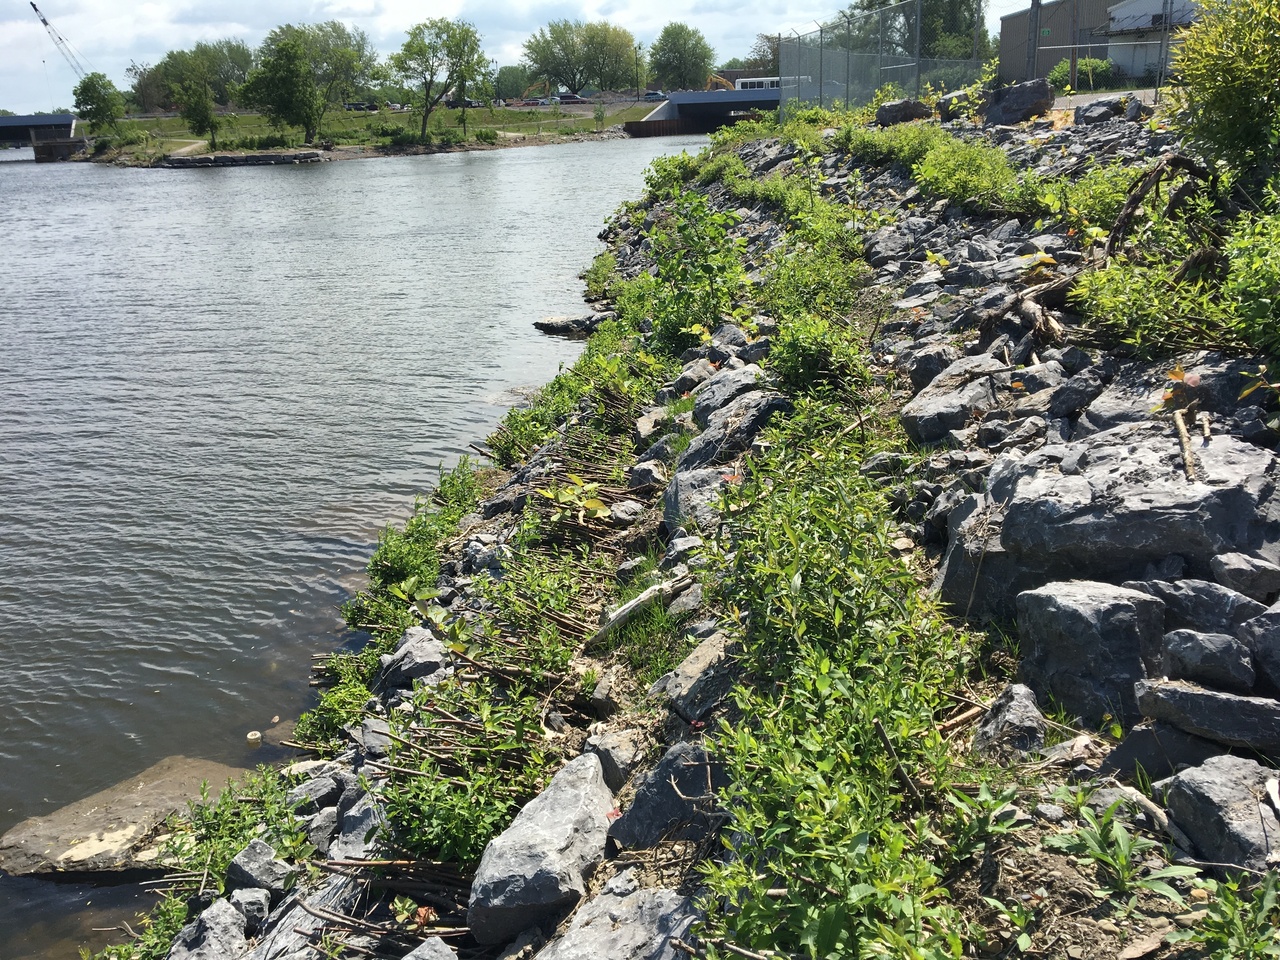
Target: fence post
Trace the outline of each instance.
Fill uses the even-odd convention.
[[[1037,71],[1040,0],[1032,0],[1028,15],[1028,37],[1026,69],[1023,80],[1029,81],[1035,78]]]
[[[824,32],[822,24],[818,24],[819,28],[819,69],[818,74],[819,96],[819,106],[821,109],[824,105],[824,51],[825,47]]]
[[[851,21],[847,14],[841,13],[846,25],[846,69],[845,92],[845,107],[846,113],[849,109],[849,94],[851,82],[850,64],[851,54]]]
[[[915,44],[916,76],[915,93],[916,99],[919,99],[921,92],[921,47],[922,25],[922,0],[916,0],[915,35]]]

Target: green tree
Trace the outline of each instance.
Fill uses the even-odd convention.
[[[581,21],[558,20],[553,21],[526,40],[524,47],[524,61],[534,79],[541,79],[556,87],[562,86],[575,95],[586,85],[589,78],[584,43],[585,24]]]
[[[635,37],[627,30],[604,20],[585,24],[582,30],[586,82],[594,85],[597,90],[616,90],[630,87],[634,81],[637,54]]]
[[[208,81],[193,77],[183,83],[175,93],[180,115],[192,132],[201,136],[208,134],[212,150],[217,150],[216,134],[223,124],[223,117],[217,113],[213,89]]]
[[[135,110],[141,113],[154,113],[162,107],[165,99],[166,91],[162,76],[157,69],[149,64],[142,64],[132,61],[126,72],[126,76],[130,82],[129,97]]]
[[[921,57],[929,59],[984,60],[989,52],[982,0],[921,0],[919,29]],[[855,0],[844,12],[853,21],[852,40],[855,46],[872,46],[894,56],[914,56],[916,48],[916,7],[912,5],[898,6],[894,0]],[[826,24],[833,43],[844,46],[848,34],[844,18]],[[867,16],[881,10],[886,10],[882,16]]]
[[[363,31],[332,20],[319,24],[296,25],[286,24],[276,28],[266,37],[258,52],[259,67],[251,71],[245,83],[237,92],[237,100],[262,110],[277,125],[302,125],[307,141],[318,137],[325,112],[331,104],[338,103],[379,78],[381,73],[376,52]]]
[[[91,132],[96,132],[101,128],[108,125],[115,127],[124,115],[125,104],[123,95],[102,72],[94,72],[85,76],[76,86],[73,91],[75,100],[74,105],[76,114],[89,124]]]
[[[436,18],[418,24],[411,28],[401,50],[391,55],[389,60],[392,71],[413,89],[421,112],[420,136],[425,139],[430,115],[450,91],[465,103],[467,89],[483,81],[490,68],[490,62],[482,53],[480,36],[472,25],[466,21]]]
[[[720,64],[717,71],[738,70],[742,70],[746,69],[746,61],[740,57],[734,57]]]
[[[461,124],[464,136],[467,132],[468,103],[474,95],[492,91],[492,62],[483,52],[480,37],[474,26],[466,21],[456,20],[446,43],[450,86],[454,96],[461,104]]]
[[[778,35],[758,34],[745,62],[744,67],[763,76],[780,76],[779,53],[780,38]]]
[[[274,126],[282,127],[290,125],[303,127],[306,141],[315,140],[327,105],[322,91],[317,87],[309,58],[300,39],[291,37],[279,40],[268,55],[263,58],[260,66],[252,70],[237,94],[238,102],[261,111]]]
[[[672,89],[702,89],[711,73],[715,53],[700,31],[683,23],[675,22],[666,25],[651,47],[649,59],[653,75],[661,87]]]
[[[495,97],[505,100],[509,100],[521,97],[532,81],[527,67],[520,65],[499,67],[495,79]]]

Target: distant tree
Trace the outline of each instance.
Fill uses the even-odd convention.
[[[226,38],[212,43],[198,42],[192,50],[193,55],[201,61],[215,102],[224,106],[232,102],[235,89],[246,80],[253,63],[253,51],[244,41],[234,38]]]
[[[587,85],[589,72],[585,48],[585,24],[581,21],[558,20],[553,21],[526,40],[524,47],[524,61],[534,79],[541,79],[556,87],[562,86],[575,95]]]
[[[919,33],[922,58],[931,59],[989,60],[991,53],[989,38],[983,22],[983,0],[921,0]],[[846,14],[855,21],[854,36],[865,44],[883,45],[883,51],[898,56],[914,56],[916,39],[915,7],[908,6],[879,17],[869,17],[865,15],[896,5],[893,0],[855,0],[846,10]],[[843,43],[843,21],[837,21],[832,27],[837,43]]]
[[[73,89],[75,113],[88,123],[91,131],[95,133],[101,128],[108,125],[115,127],[124,115],[125,104],[123,95],[102,72],[94,72],[85,76]]]
[[[586,23],[582,28],[582,49],[585,67],[585,81],[599,90],[614,90],[628,88],[632,85],[636,71],[637,52],[635,38],[628,30],[605,21]]]
[[[456,20],[446,44],[446,51],[448,59],[449,83],[455,99],[461,103],[461,121],[464,138],[467,132],[467,117],[470,101],[475,94],[491,91],[493,79],[492,62],[483,52],[480,36],[473,25],[465,21]]]
[[[142,64],[132,61],[125,73],[131,85],[128,94],[134,110],[141,113],[154,113],[162,107],[166,93],[163,77],[157,69],[149,64]]]
[[[719,65],[717,70],[721,71],[734,70],[743,70],[747,69],[746,61],[740,57],[734,57]]]
[[[779,55],[779,35],[758,34],[745,62],[744,68],[758,73],[763,76],[780,76]]]
[[[213,150],[217,149],[216,135],[224,122],[224,118],[218,114],[212,86],[207,80],[191,77],[175,92],[180,115],[192,132],[199,136],[209,135],[210,146]]]
[[[0,116],[17,116],[14,112],[6,109],[0,108]]]
[[[709,78],[714,60],[714,52],[700,31],[682,23],[674,22],[666,25],[651,47],[649,59],[653,75],[661,87],[672,89],[701,89]]]
[[[500,99],[509,100],[521,97],[530,84],[531,80],[528,68],[522,65],[514,65],[498,68],[495,78],[495,96]]]
[[[310,61],[301,39],[294,37],[279,39],[257,68],[251,71],[246,81],[237,92],[237,102],[260,110],[274,126],[281,127],[292,125],[303,127],[306,141],[313,141],[317,135],[327,104],[323,92],[316,84]]]
[[[452,88],[456,97],[465,101],[467,89],[482,80],[489,70],[490,62],[482,53],[480,36],[472,25],[465,21],[437,18],[412,26],[401,50],[391,55],[389,61],[392,71],[414,90],[415,101],[421,112],[420,136],[425,138],[430,115]]]
[[[312,142],[318,136],[325,112],[331,104],[343,102],[354,91],[376,81],[381,74],[376,51],[363,31],[332,20],[324,23],[295,26],[288,24],[275,28],[264,40],[257,54],[259,63],[236,93],[237,101],[262,110],[277,125],[302,125],[307,140]]]

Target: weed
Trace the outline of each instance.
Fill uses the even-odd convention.
[[[604,251],[594,258],[590,267],[582,274],[582,278],[585,282],[588,297],[597,299],[607,296],[617,268],[617,259],[615,254],[610,251]]]
[[[1148,872],[1142,862],[1142,856],[1159,847],[1156,842],[1139,834],[1131,833],[1115,815],[1121,802],[1117,801],[1099,816],[1086,806],[1078,812],[1084,823],[1080,828],[1045,838],[1043,846],[1093,860],[1098,870],[1099,887],[1095,895],[1106,898],[1131,895],[1142,889],[1160,895],[1177,903],[1183,903],[1183,897],[1167,881],[1196,875],[1198,871],[1194,867],[1172,865]]]
[[[1250,887],[1242,878],[1236,877],[1224,881],[1206,880],[1196,884],[1211,895],[1206,914],[1192,929],[1175,931],[1166,938],[1170,943],[1191,942],[1203,944],[1210,948],[1212,960],[1261,960],[1280,956],[1280,901],[1277,890],[1277,875],[1272,869]]]

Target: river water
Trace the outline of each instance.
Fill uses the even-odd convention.
[[[582,312],[580,272],[600,248],[595,236],[609,211],[641,191],[643,170],[655,156],[701,145],[700,139],[657,138],[296,166],[207,170],[123,170],[87,164],[0,163],[0,769],[0,830],[112,785],[173,754],[248,766],[265,756],[247,747],[248,730],[279,734],[307,703],[309,657],[346,641],[337,608],[355,590],[380,526],[406,517],[414,495],[488,432],[522,391],[546,381],[578,348],[532,330],[536,318]],[[0,880],[0,940],[5,958],[70,955],[84,938],[86,892]]]

